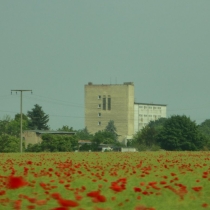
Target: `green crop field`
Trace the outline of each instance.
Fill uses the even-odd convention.
[[[79,210],[113,210],[117,209],[134,210],[168,210],[187,209],[194,210],[210,208],[210,152],[147,152],[125,153],[109,152],[111,153],[80,153],[36,153],[14,154],[0,154],[0,209],[10,209],[21,210],[19,209],[68,210],[72,209]]]

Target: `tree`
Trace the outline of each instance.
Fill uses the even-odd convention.
[[[28,144],[27,149],[26,147],[25,152],[42,152],[41,143],[36,143],[38,144]]]
[[[76,131],[72,128],[74,127],[70,127],[66,125],[64,126],[63,127],[58,129],[58,131],[64,131],[69,132],[73,132]]]
[[[108,131],[112,133],[116,133],[117,129],[116,131],[116,128],[114,124],[114,121],[112,120],[110,120],[107,125],[105,129],[107,131]]]
[[[26,150],[26,152],[68,152],[79,149],[78,148],[78,140],[76,136],[74,134],[73,136],[63,135],[44,134],[42,136],[42,142],[37,144],[29,144]]]
[[[92,144],[92,148],[94,151],[98,151],[99,145],[103,143],[104,144],[106,144],[119,145],[117,141],[116,143],[116,138],[115,134],[110,132],[106,130],[104,130],[96,132],[94,136],[93,135]]]
[[[210,119],[206,119],[205,121],[201,123],[198,127],[199,131],[207,137],[210,138]]]
[[[5,134],[1,136],[0,137],[0,152],[6,152],[4,153],[15,152],[19,152],[20,150],[20,139],[14,136],[8,135],[9,134]]]
[[[203,135],[199,132],[198,127],[195,122],[190,119],[191,118],[184,116],[174,115],[166,120],[163,128],[160,132],[157,137],[157,140],[160,144],[161,148],[168,150],[174,151],[177,150],[179,151],[184,150],[189,150],[193,151],[198,150],[202,150],[206,143],[206,140]]]
[[[117,130],[115,124],[114,126],[114,121],[112,120],[110,120],[107,125],[105,129],[105,131],[112,133],[115,137],[115,141],[117,141]]]
[[[20,120],[13,119],[8,116],[6,116],[2,119],[4,120],[0,120],[0,135],[5,135],[5,134],[17,137],[20,137]],[[22,123],[23,129],[24,131],[27,127],[27,123],[24,119]]]
[[[47,124],[49,120],[49,115],[45,114],[43,110],[42,111],[42,107],[37,104],[36,104],[32,110],[33,111],[28,111],[28,114],[27,115],[29,118],[30,119],[29,124],[30,129],[37,130],[35,129],[42,130],[49,130],[49,126]]]
[[[160,148],[157,145],[156,139],[157,137],[157,133],[154,127],[147,125],[142,129],[137,132],[134,136],[131,142],[128,142],[128,146],[132,146],[136,147],[140,150],[157,150]]]
[[[92,147],[93,151],[98,151],[98,148],[101,143],[103,143],[104,139],[103,131],[100,131],[96,132],[93,138],[92,143]]]
[[[22,113],[22,120],[28,123],[29,121],[28,117],[26,117],[28,116]],[[19,121],[20,121],[21,116],[18,112],[18,114],[16,114],[14,120]]]
[[[154,127],[146,126],[142,129],[141,134],[142,141],[145,143],[146,146],[150,147],[156,143],[156,138],[155,140],[156,134]]]
[[[79,140],[92,140],[93,139],[93,135],[89,133],[89,130],[88,132],[87,127],[83,128],[85,129],[81,129],[77,131],[76,132],[76,136],[77,136]]]
[[[167,118],[160,118],[154,121],[150,121],[148,124],[149,127],[154,128],[157,133],[163,128],[164,124],[167,120]]]

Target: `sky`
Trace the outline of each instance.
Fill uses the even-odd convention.
[[[34,92],[23,92],[23,114],[31,110],[35,104],[42,106],[43,111],[49,115],[49,124],[51,129],[56,130],[64,125],[79,129],[84,128],[84,85],[90,82],[94,84],[121,84],[125,82],[134,82],[135,88],[135,101],[141,103],[167,104],[167,116],[178,115],[186,115],[198,124],[210,118],[210,99],[209,95],[210,61],[210,0],[204,0],[128,0],[108,0],[104,1],[92,0],[64,0],[60,1],[54,0],[9,0],[0,2],[0,120],[7,115],[13,117],[20,112],[20,92],[11,94],[11,89],[26,89]]]

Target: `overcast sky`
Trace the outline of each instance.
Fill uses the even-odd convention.
[[[97,84],[104,84],[130,82],[134,82],[135,88],[135,102],[167,104],[167,116],[178,114],[185,114],[198,123],[210,118],[210,17],[210,0],[202,0],[109,0],[61,0],[38,0],[34,1],[28,0],[1,0],[0,5],[0,120],[6,115],[13,116],[20,111],[20,94],[10,93],[10,89],[32,89],[34,94],[27,92],[23,93],[23,112],[26,113],[33,108],[35,104],[39,104],[50,117],[49,126],[53,129],[57,129],[65,125],[71,126],[76,129],[84,128],[84,85],[90,82]]]

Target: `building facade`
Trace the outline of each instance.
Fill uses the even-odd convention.
[[[87,84],[89,85],[85,85],[85,125],[90,133],[94,134],[96,132],[100,130],[104,130],[110,120],[113,120],[116,127],[119,141],[122,142],[126,141],[126,139],[130,139],[134,133],[134,85],[131,81],[126,83],[120,84],[101,85],[97,85],[90,83]]]
[[[167,106],[168,105],[161,104],[157,104],[139,103],[134,103],[134,130],[135,134],[138,130],[140,130],[147,125],[150,121],[154,121],[160,118],[166,118]]]

